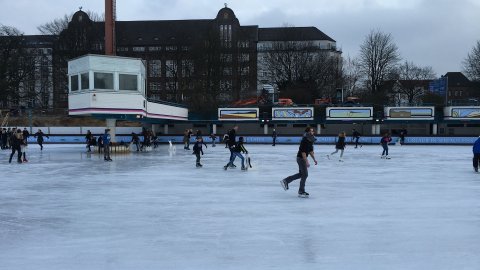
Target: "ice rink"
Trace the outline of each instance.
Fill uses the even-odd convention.
[[[240,170],[240,161],[236,161],[237,169],[223,170],[229,156],[228,150],[221,145],[204,149],[203,168],[195,169],[195,156],[178,144],[175,154],[165,144],[153,152],[112,155],[114,162],[106,162],[97,154],[87,155],[84,145],[45,145],[42,154],[35,143],[29,146],[29,163],[8,165],[8,151],[1,151],[0,210],[0,269],[16,270],[155,269],[339,269],[383,270],[430,269],[480,269],[480,174],[473,173],[471,146],[390,146],[391,160],[380,159],[381,145],[370,145],[357,149],[347,145],[343,162],[338,162],[338,154],[328,161],[324,155],[334,150],[334,145],[314,145],[319,165],[310,167],[306,188],[310,195],[309,199],[297,198],[298,181],[293,182],[287,192],[278,184],[281,179],[298,171],[295,159],[298,145],[245,145],[251,154],[253,168],[246,172]]]

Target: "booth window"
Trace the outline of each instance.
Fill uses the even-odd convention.
[[[71,76],[71,91],[77,91],[79,90],[78,75],[75,75]]]
[[[89,89],[89,73],[83,73],[80,75],[81,81],[81,88],[82,90]]]
[[[107,89],[111,90],[115,89],[113,87],[114,84],[113,75],[112,73],[105,73],[95,72],[94,75],[94,88],[97,89]]]
[[[137,83],[137,75],[123,74],[119,74],[119,89],[122,90],[138,90]]]

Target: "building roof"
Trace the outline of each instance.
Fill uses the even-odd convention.
[[[471,83],[469,79],[461,72],[447,72],[444,76],[448,78],[448,85],[451,86],[469,86]]]
[[[315,27],[278,27],[274,28],[258,28],[258,40],[261,41],[303,41],[310,40],[308,41],[319,40],[326,40],[334,42],[336,41],[334,40],[324,33]]]

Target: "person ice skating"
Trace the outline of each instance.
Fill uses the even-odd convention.
[[[248,154],[248,152],[244,146],[244,139],[243,137],[239,137],[239,139],[231,149],[232,153],[232,156],[228,164],[225,165],[224,168],[226,170],[229,168],[227,167],[232,167],[234,161],[236,157],[239,157],[241,159],[241,163],[242,167],[241,168],[242,170],[246,170],[245,163],[245,159],[242,153]]]
[[[223,139],[223,143],[225,143],[225,148],[228,148],[228,132],[224,134]]]
[[[86,141],[86,148],[88,148],[87,152],[91,152],[91,148],[93,136],[90,130],[87,130],[87,133],[85,137]]]
[[[43,133],[41,129],[39,129],[34,135],[35,138],[37,138],[37,142],[41,149],[42,150],[43,150],[43,146],[44,138],[43,138],[44,136],[48,138],[49,138],[48,136]]]
[[[230,164],[230,167],[236,167],[234,164],[232,160],[234,160],[234,155],[233,151],[235,147],[236,143],[236,133],[238,129],[238,126],[234,126],[233,128],[228,131],[228,141],[227,143],[229,148],[230,154],[229,162],[230,161],[232,161]]]
[[[330,155],[331,156],[335,154],[340,150],[340,156],[339,161],[342,162],[343,162],[343,155],[346,144],[345,140],[346,138],[346,134],[345,132],[341,132],[338,136],[337,141],[335,147],[336,150],[329,155],[327,155],[327,158],[330,159]]]
[[[104,160],[107,161],[112,161],[112,159],[110,157],[110,139],[111,141],[110,129],[105,129],[105,132],[102,137],[104,152]]]
[[[212,147],[216,147],[216,143],[215,145],[216,141],[216,137],[217,138],[215,134],[213,132],[210,136],[210,138],[212,141]]]
[[[478,172],[479,163],[480,159],[480,136],[475,142],[473,146],[473,163],[474,171],[477,172]]]
[[[388,145],[391,141],[392,140],[388,133],[385,133],[381,139],[380,144],[381,144],[383,148],[383,152],[382,153],[381,158],[390,159],[390,157],[388,155]]]
[[[28,140],[28,139],[30,135],[29,130],[28,132],[27,128],[24,128],[22,132],[22,133],[24,140]]]
[[[190,150],[189,145],[190,147],[190,140],[191,136],[193,133],[191,129],[186,129],[184,133],[183,141],[184,143],[184,149],[186,150]]]
[[[22,154],[22,161],[24,162],[28,162],[26,154],[28,147],[28,143],[27,139],[29,135],[27,130],[27,135],[25,132],[26,130],[24,130],[22,136],[23,138],[21,144],[21,149],[20,147]]]
[[[136,147],[137,151],[136,149],[137,152],[140,151],[139,140],[139,136],[134,132],[132,132],[132,136],[131,143],[133,143]]]
[[[358,148],[358,145],[360,137],[361,134],[354,128],[353,130],[352,128],[352,142],[354,139],[355,143],[355,148]]]
[[[400,140],[400,145],[403,145],[405,142],[405,137],[407,134],[407,130],[404,128],[402,128],[400,132],[400,136],[399,134]]]
[[[203,166],[200,162],[201,157],[200,154],[203,155],[204,153],[203,154],[202,144],[204,144],[202,138],[200,137],[196,137],[196,141],[193,147],[193,152],[196,156],[196,167],[201,167]]]
[[[273,141],[272,146],[275,146],[276,145],[277,133],[275,129],[273,129],[272,136]]]
[[[103,135],[100,135],[97,141],[98,153],[100,154],[102,151],[104,147],[103,140]]]
[[[308,168],[310,165],[308,158],[309,154],[317,166],[317,162],[314,155],[314,150],[313,145],[316,139],[315,136],[315,132],[313,128],[307,127],[300,143],[299,149],[297,155],[297,162],[299,169],[299,173],[289,176],[282,180],[280,182],[284,190],[288,190],[291,182],[297,179],[301,179],[299,187],[298,193],[300,197],[307,197],[310,195],[305,190],[305,186],[308,175]]]
[[[9,159],[9,163],[11,163],[13,157],[16,152],[17,152],[17,161],[18,163],[22,163],[22,157],[21,146],[23,139],[22,131],[19,128],[14,134],[13,132],[10,138],[10,143],[12,151]]]

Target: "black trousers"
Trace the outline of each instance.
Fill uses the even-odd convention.
[[[284,179],[287,183],[290,183],[295,180],[301,178],[300,182],[299,189],[298,193],[302,193],[305,192],[305,186],[306,180],[308,176],[308,169],[306,161],[302,158],[297,157],[297,163],[299,168],[299,172]]]
[[[478,169],[479,165],[480,157],[480,153],[474,153],[473,162],[473,167]]]

